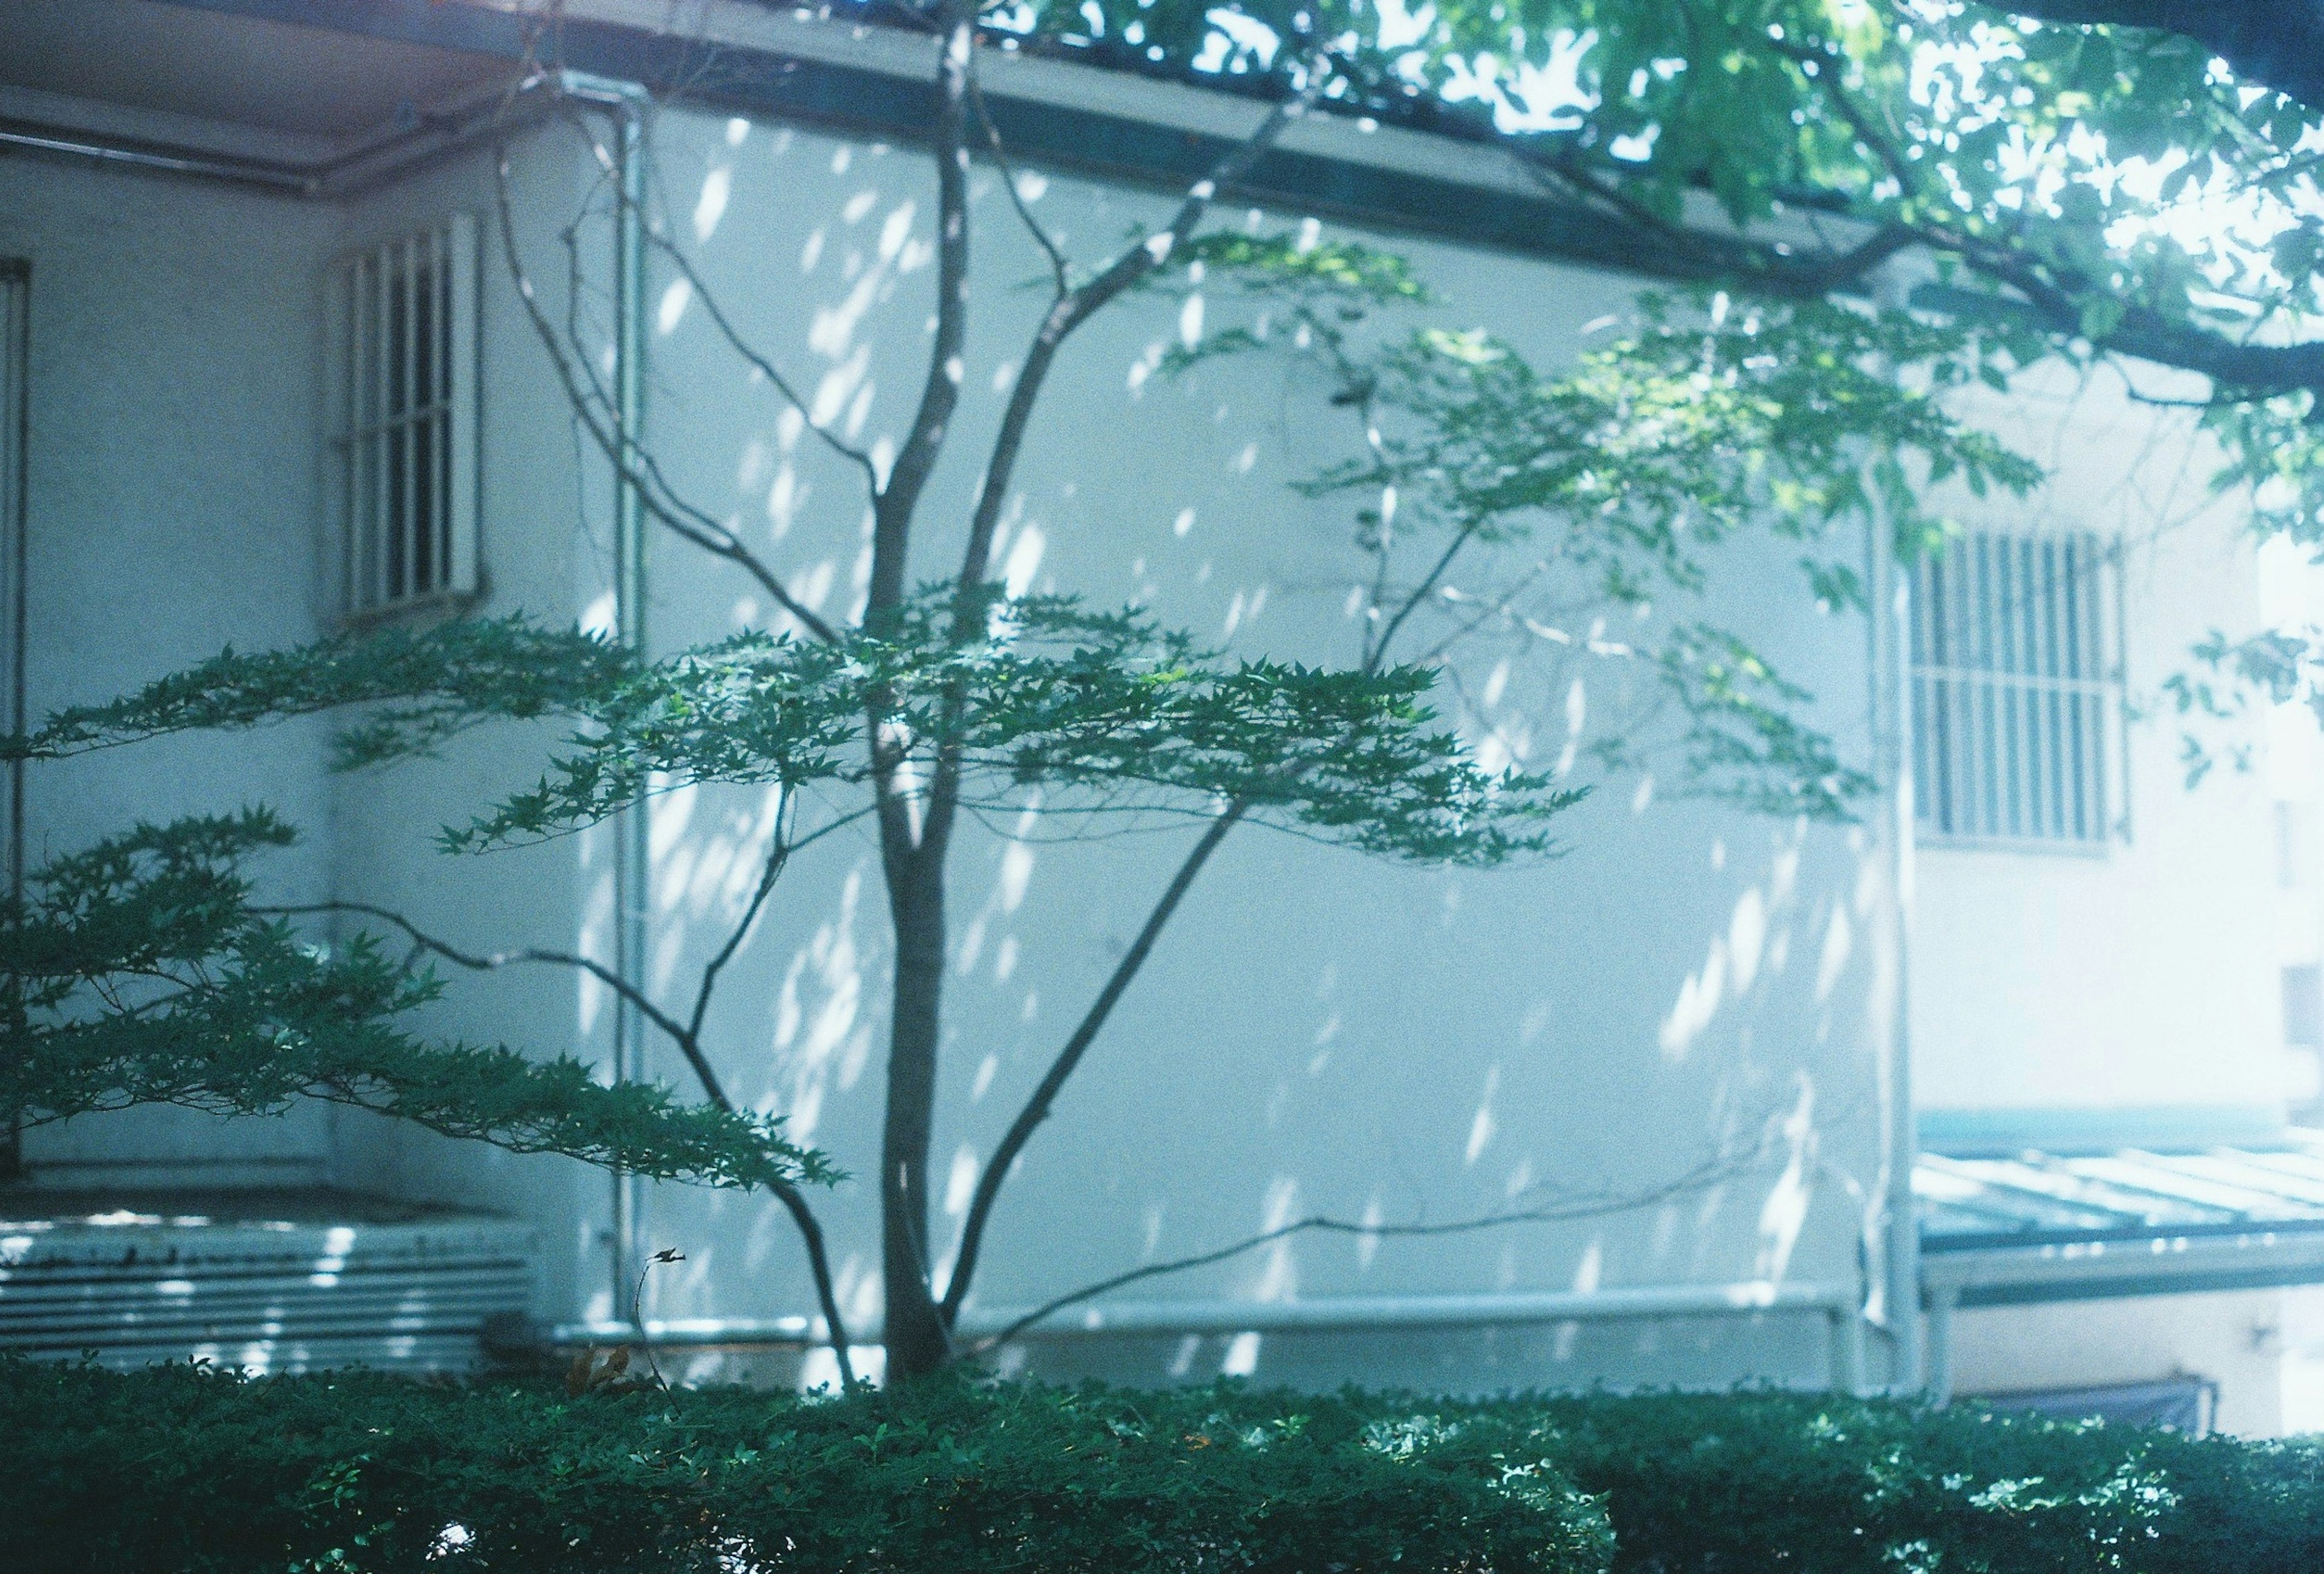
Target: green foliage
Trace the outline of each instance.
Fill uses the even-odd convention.
[[[988,602],[981,638],[956,639],[954,593],[925,592],[884,629],[828,646],[749,634],[658,666],[590,719],[598,729],[539,787],[478,827],[485,838],[535,833],[603,815],[657,778],[673,782],[792,779],[795,737],[810,737],[812,773],[855,780],[869,769],[835,748],[875,697],[904,758],[949,759],[960,773],[965,805],[1000,808],[1029,787],[1045,788],[1044,814],[1153,809],[1207,812],[1222,800],[1251,804],[1250,817],[1374,852],[1431,861],[1490,863],[1545,845],[1544,822],[1573,800],[1535,778],[1480,772],[1423,703],[1432,676],[1405,667],[1368,674],[1222,658],[1137,612],[1095,613],[1066,596]]]
[[[1164,1394],[976,1387],[941,1379],[820,1404],[739,1391],[590,1393],[576,1397],[534,1385],[427,1386],[372,1374],[248,1381],[176,1367],[135,1376],[0,1364],[0,1427],[10,1439],[11,1469],[0,1475],[0,1542],[23,1574],[124,1569],[367,1571],[443,1567],[582,1574],[586,1570],[1027,1570],[1111,1574],[1194,1570],[1486,1570],[1586,1574],[1606,1567],[1604,1516],[1548,1462],[1550,1438],[1526,1421],[1479,1419],[1462,1427],[1405,1426],[1395,1405],[1217,1389]]]
[[[784,1141],[778,1122],[745,1113],[678,1104],[659,1085],[600,1083],[573,1059],[530,1060],[507,1048],[424,1042],[398,1023],[438,996],[435,979],[392,961],[369,935],[329,949],[303,939],[287,919],[254,909],[244,858],[293,842],[291,829],[263,808],[136,828],[51,862],[30,879],[24,903],[0,909],[0,1117],[33,1125],[142,1103],[166,1103],[225,1114],[280,1114],[300,1095],[381,1110],[450,1136],[478,1138],[517,1152],[557,1153],[655,1177],[742,1186],[835,1178],[822,1155]]]
[[[427,753],[451,737],[492,719],[530,719],[568,712],[586,696],[601,694],[622,681],[634,664],[628,651],[592,635],[539,628],[518,616],[446,622],[420,630],[396,628],[342,634],[307,646],[266,653],[223,653],[109,703],[60,709],[31,736],[0,736],[0,759],[53,759],[180,732],[240,728],[361,704],[374,707],[366,719],[337,738],[337,763],[343,769],[374,763],[392,755]]]
[[[948,587],[923,592],[880,628],[828,643],[752,632],[641,666],[591,640],[540,631],[514,620],[382,637],[383,659],[366,662],[366,644],[336,640],[300,650],[224,656],[109,705],[60,715],[19,747],[35,757],[66,753],[197,724],[238,726],[359,701],[374,707],[339,749],[343,763],[367,763],[429,750],[452,732],[493,716],[559,714],[576,725],[568,743],[539,782],[443,836],[447,848],[465,851],[551,834],[602,819],[655,789],[696,782],[862,786],[872,771],[857,741],[875,699],[904,760],[952,759],[971,807],[1000,807],[1040,787],[1046,812],[1209,811],[1220,801],[1247,801],[1251,819],[1380,854],[1441,862],[1488,864],[1546,846],[1545,822],[1576,798],[1533,777],[1479,770],[1424,702],[1434,678],[1418,668],[1342,673],[1276,662],[1226,659],[1138,612],[1093,612],[1068,596],[1003,601],[994,587],[970,617],[980,636],[957,638],[957,594]],[[545,653],[547,677],[534,685],[515,676]]]
[[[1219,1386],[1163,1393],[977,1385],[946,1377],[823,1402],[741,1391],[565,1390],[526,1380],[429,1385],[371,1373],[251,1380],[178,1366],[139,1373],[0,1363],[0,1420],[13,1467],[0,1476],[0,1548],[26,1574],[154,1569],[233,1574],[244,1570],[526,1569],[1072,1570],[1468,1570],[1706,1574],[1788,1568],[1835,1574],[2184,1574],[2324,1568],[2324,1449],[2311,1442],[2256,1443],[1799,1395],[1572,1396],[1473,1402],[1353,1393],[1321,1397]]]
[[[2205,37],[2266,70],[2292,67],[2302,19],[2246,28],[2198,6],[2037,5],[2027,9],[2095,25],[2017,15],[2009,5],[1932,0],[1893,5],[1814,0],[1455,0],[1384,11],[1361,0],[1234,0],[1227,5],[1016,0],[983,8],[989,28],[1064,42],[1093,60],[1228,84],[1322,72],[1327,104],[1501,144],[1576,209],[1569,222],[1626,231],[1639,264],[1790,299],[1881,293],[1872,271],[1909,252],[1892,285],[1937,275],[1914,299],[1980,319],[2014,344],[2015,363],[2115,364],[2138,388],[2155,384],[2156,366],[2184,369],[2224,453],[2219,483],[2256,492],[2254,529],[2316,541],[2324,465],[2312,413],[2324,389],[2324,188],[2318,184],[2324,116],[2312,70],[2253,82],[2216,59]],[[2324,668],[2324,644],[2304,638],[2303,665]],[[2307,103],[2273,89],[2273,81],[2298,82]]]
[[[1613,1524],[1620,1574],[1712,1574],[1716,1570],[1792,1568],[1824,1574],[2214,1574],[2218,1569],[2302,1569],[2324,1567],[2324,1448],[2313,1442],[2256,1443],[1980,1413],[1970,1404],[1932,1414],[1888,1404],[1772,1393],[1733,1396],[1655,1395],[1626,1399],[1561,1398],[1495,1408],[1556,1429],[1555,1461],[1585,1490],[1600,1498]]]
[[[1279,348],[1321,365],[1337,403],[1356,407],[1364,437],[1357,456],[1313,473],[1299,490],[1355,502],[1355,545],[1378,563],[1370,598],[1379,640],[1430,623],[1471,638],[1497,620],[1530,636],[1519,648],[1573,644],[1563,624],[1618,615],[1628,628],[1619,642],[1591,638],[1596,655],[1637,662],[1677,727],[1677,790],[1770,812],[1841,820],[1875,785],[1801,717],[1813,696],[1783,677],[1746,634],[1669,613],[1670,603],[1702,597],[1722,547],[1753,536],[1798,543],[1811,596],[1831,611],[1861,609],[1862,585],[1853,569],[1817,555],[1836,526],[1880,520],[1907,555],[1949,530],[1937,486],[2023,493],[2041,479],[2035,465],[1947,411],[1945,397],[1968,385],[2006,379],[2012,351],[2005,337],[1974,327],[1825,303],[1738,304],[1723,294],[1645,299],[1631,331],[1557,375],[1538,371],[1512,346],[1480,331],[1365,329],[1379,308],[1426,299],[1416,280],[1360,247],[1303,247],[1292,237],[1231,235],[1202,254],[1186,279],[1241,295],[1257,314],[1177,351],[1168,364],[1182,371],[1222,355]],[[1623,720],[1602,721],[1588,755],[1606,769],[1644,769],[1655,745]]]

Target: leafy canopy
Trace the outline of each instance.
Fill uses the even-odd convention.
[[[25,901],[0,911],[0,1115],[33,1125],[148,1102],[237,1115],[280,1113],[301,1095],[393,1114],[449,1136],[479,1138],[517,1152],[558,1153],[653,1177],[743,1187],[837,1179],[822,1155],[789,1143],[771,1118],[674,1100],[665,1088],[638,1083],[601,1084],[575,1059],[531,1060],[508,1048],[425,1042],[396,1024],[438,995],[437,980],[391,959],[374,938],[360,935],[335,951],[301,940],[287,919],[254,909],[244,860],[295,841],[290,829],[265,809],[138,827],[50,863],[32,878]]]

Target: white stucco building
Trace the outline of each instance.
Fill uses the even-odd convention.
[[[1867,540],[1873,618],[1821,615],[1775,583],[1789,562],[1737,558],[1715,594],[1820,698],[1816,719],[1883,787],[1856,827],[1780,824],[1627,783],[1573,814],[1564,859],[1484,876],[1412,870],[1239,832],[1201,883],[1007,1194],[972,1309],[990,1320],[1141,1264],[1197,1254],[1312,1213],[1411,1224],[1600,1196],[1651,1201],[1568,1220],[1415,1239],[1303,1236],[1095,1302],[1018,1352],[1038,1371],[1473,1387],[1769,1380],[1990,1392],[2212,1382],[2226,1425],[2278,1426],[2285,1284],[2324,1275],[2324,1163],[2286,1125],[2314,1092],[2316,919],[2298,783],[2254,774],[2183,787],[2174,725],[2147,707],[2196,638],[2260,616],[2255,557],[2185,431],[2110,387],[2034,379],[1980,412],[2059,473],[2034,500],[1978,504],[1954,552],[1895,581]],[[539,41],[520,8],[473,0],[26,0],[0,19],[0,267],[10,269],[12,661],[23,716],[110,695],[216,651],[304,641],[406,603],[634,627],[661,651],[771,620],[741,576],[663,537],[632,572],[613,474],[576,427],[503,260],[493,149],[507,148],[515,249],[564,322],[569,235],[577,339],[636,389],[647,441],[677,489],[746,536],[816,606],[844,613],[868,565],[861,502],[668,260],[623,237],[598,161],[637,126],[632,172],[734,327],[857,441],[893,438],[924,370],[934,176],[916,143],[927,41],[751,4],[569,0],[557,45],[580,96],[513,90]],[[308,833],[268,874],[286,899],[379,902],[469,947],[629,948],[657,991],[701,963],[745,896],[764,800],[704,790],[658,799],[636,856],[612,830],[451,863],[429,844],[436,825],[538,774],[549,739],[503,735],[386,775],[330,776],[320,724],[42,764],[20,778],[20,857],[70,849],[132,820],[270,801]],[[1345,525],[1286,487],[1336,436],[1324,400],[1259,362],[1156,379],[1185,305],[1128,300],[1073,343],[1023,467],[1001,553],[1012,584],[1142,601],[1240,652],[1347,661]],[[813,1298],[781,1210],[760,1197],[644,1187],[319,1109],[235,1124],[154,1110],[28,1132],[3,1211],[32,1219],[60,1195],[165,1196],[357,1195],[374,1210],[432,1203],[514,1219],[530,1237],[528,1315],[549,1328],[614,1318],[641,1252],[683,1249],[646,1304],[709,1376],[751,1363],[792,1376]],[[1553,365],[1638,290],[1655,258],[1563,215],[1489,147],[1324,115],[1301,124],[1215,221],[1360,237],[1409,255],[1444,305]],[[991,1146],[1176,860],[1167,837],[1055,845],[1001,824],[966,840],[954,867],[954,973],[936,1154],[953,1224]],[[861,1175],[877,1153],[885,926],[872,843],[840,833],[804,855],[733,967],[711,1027],[722,1075]],[[1230,94],[996,52],[984,82],[1042,219],[1086,261],[1157,216],[1261,111]],[[980,281],[956,431],[928,513],[959,512],[1040,301],[1012,285],[1044,268],[986,165],[973,191]],[[446,1031],[684,1072],[584,980],[548,968],[453,980]],[[347,442],[434,411],[427,552],[393,566],[346,490]],[[380,280],[419,279],[445,333],[432,394],[366,419],[344,392],[380,369],[346,334]],[[848,1312],[877,1319],[875,1204],[861,1182],[823,1199]],[[1532,716],[1509,706],[1510,728],[1585,737],[1588,704]],[[220,1358],[304,1358],[235,1333]]]

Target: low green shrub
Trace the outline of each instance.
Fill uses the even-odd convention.
[[[1155,1393],[938,1382],[821,1402],[735,1390],[584,1392],[527,1380],[433,1385],[371,1373],[251,1380],[180,1366],[136,1375],[0,1361],[0,1569],[54,1571],[625,1570],[1069,1571],[1539,1571],[1543,1574],[2051,1574],[2324,1571],[2324,1447],[2260,1443],[1795,1395],[1569,1396],[1465,1402],[1348,1393],[1323,1397],[1221,1387]]]
[[[1603,1501],[1615,1533],[1618,1574],[1751,1574],[1788,1569],[1831,1574],[2076,1574],[2083,1569],[2160,1574],[2324,1574],[2324,1448],[2314,1442],[2256,1442],[1983,1413],[1967,1405],[1938,1413],[1811,1395],[1765,1394],[1551,1398],[1485,1406],[1488,1413],[1554,1429],[1553,1456],[1579,1486]]]
[[[177,1366],[142,1374],[0,1363],[0,1566],[12,1571],[556,1570],[851,1570],[958,1574],[986,1570],[1535,1571],[1577,1574],[1603,1569],[1610,1551],[1603,1514],[1542,1458],[1539,1430],[1519,1418],[1479,1420],[1462,1428],[1406,1427],[1372,1401],[1211,1389],[1155,1394],[932,1383],[816,1403],[736,1390],[567,1394],[543,1385],[430,1385],[370,1373],[249,1380]]]

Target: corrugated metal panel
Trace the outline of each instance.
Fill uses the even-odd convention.
[[[2217,1146],[2192,1153],[2159,1153],[2138,1148],[2068,1155],[2027,1150],[2007,1158],[1920,1155],[1914,1172],[1924,1294],[1965,1306],[2324,1283],[2324,1133],[2292,1131],[2270,1147]]]
[[[2324,1229],[2324,1134],[2293,1131],[2277,1149],[2214,1147],[2200,1153],[2161,1154],[2131,1147],[2112,1153],[2064,1155],[2031,1150],[2008,1158],[1920,1155],[1914,1174],[1924,1254],[2006,1246],[2244,1233],[2256,1229]]]
[[[479,1363],[483,1325],[494,1315],[524,1313],[530,1304],[534,1240],[523,1226],[487,1216],[417,1210],[327,1195],[88,1202],[22,1197],[0,1203],[0,1352],[66,1359],[88,1351],[111,1367],[191,1358],[275,1373],[354,1363],[404,1370],[461,1369]]]

